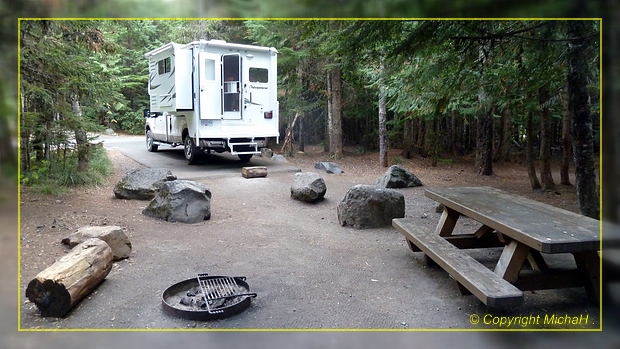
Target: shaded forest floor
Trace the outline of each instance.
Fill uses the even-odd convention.
[[[523,159],[516,157],[511,161],[499,161],[493,163],[494,175],[488,176],[478,175],[474,168],[474,158],[470,156],[455,159],[451,158],[440,159],[435,166],[431,166],[431,159],[417,155],[410,159],[402,158],[400,149],[388,149],[388,165],[398,165],[412,172],[428,187],[471,186],[489,186],[575,212],[579,212],[576,194],[574,174],[574,168],[572,164],[570,168],[570,178],[572,185],[560,185],[560,158],[555,158],[552,162],[552,174],[557,188],[551,191],[532,190],[529,181],[525,164]],[[379,154],[375,152],[359,153],[356,148],[348,147],[344,150],[345,158],[336,162],[347,172],[363,177],[376,178],[385,172],[386,168],[382,168],[379,163]],[[288,160],[305,171],[312,171],[315,163],[321,161],[335,161],[319,146],[305,146],[305,152],[297,152]],[[540,166],[536,163],[537,174],[540,176],[539,170]],[[599,159],[595,159],[598,173]],[[596,181],[600,183],[597,176]]]

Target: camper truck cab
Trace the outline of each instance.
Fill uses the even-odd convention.
[[[247,162],[264,147],[268,138],[273,137],[279,142],[279,117],[277,95],[277,52],[276,48],[229,43],[219,40],[201,40],[185,44],[169,43],[145,54],[149,64],[148,92],[150,97],[150,109],[144,109],[146,145],[148,151],[155,152],[162,143],[173,146],[183,145],[185,157],[190,165],[202,151],[229,152]]]

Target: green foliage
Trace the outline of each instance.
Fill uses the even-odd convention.
[[[142,112],[134,111],[125,113],[120,113],[115,117],[111,117],[109,122],[110,128],[117,130],[121,130],[129,134],[139,135],[144,133],[144,118]]]
[[[113,166],[108,158],[104,148],[100,146],[94,146],[90,154],[91,157],[88,170],[84,172],[75,171],[77,164],[77,154],[74,150],[66,153],[54,153],[53,158],[49,160],[35,161],[29,171],[21,173],[20,181],[23,186],[27,186],[40,193],[53,195],[61,193],[72,187],[100,185],[104,184],[107,178],[113,171]]]

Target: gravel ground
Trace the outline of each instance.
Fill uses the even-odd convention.
[[[21,195],[20,276],[20,329],[384,329],[399,330],[422,329],[490,329],[492,325],[471,325],[470,316],[476,315],[490,319],[502,316],[584,316],[589,320],[571,328],[600,328],[599,308],[589,305],[582,289],[528,292],[523,306],[494,313],[472,296],[461,296],[449,276],[441,269],[425,265],[421,253],[412,253],[399,233],[390,227],[359,230],[339,226],[335,207],[349,188],[357,183],[370,184],[386,170],[378,167],[376,154],[349,154],[340,164],[346,173],[338,175],[322,173],[328,188],[325,200],[315,204],[302,203],[289,198],[293,173],[274,173],[264,178],[220,177],[201,180],[213,191],[211,220],[195,224],[171,223],[141,215],[147,201],[116,200],[111,189],[125,172],[140,165],[113,150],[108,151],[117,171],[104,186],[73,191],[57,197],[36,195],[23,187]],[[25,296],[26,283],[69,250],[59,241],[83,225],[117,225],[123,227],[133,245],[131,257],[115,263],[107,279],[63,318],[43,318]],[[257,296],[243,313],[217,321],[193,321],[171,316],[161,306],[162,291],[173,284],[194,277],[196,273],[244,277]],[[393,152],[390,158],[417,175],[426,186],[489,185],[576,211],[574,188],[560,187],[556,193],[541,194],[528,191],[526,172],[521,164],[497,164],[495,177],[478,177],[465,162],[428,166],[426,159],[401,160]],[[400,189],[406,199],[406,216],[419,219],[421,225],[435,226],[441,214],[435,212],[436,204],[423,195],[424,187]],[[329,159],[318,148],[289,159],[303,171],[314,171],[313,163]],[[475,258],[491,264],[501,251],[495,249],[488,251],[471,251]],[[469,219],[462,219],[456,231],[469,232],[478,228]],[[564,265],[572,261],[559,257],[551,260],[551,264]]]

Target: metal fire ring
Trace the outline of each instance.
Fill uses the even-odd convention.
[[[195,278],[184,280],[169,287],[162,293],[162,305],[165,311],[174,316],[192,320],[210,320],[222,318],[237,314],[249,307],[252,298],[256,297],[256,293],[251,293],[249,285],[245,282],[245,277],[209,276],[205,273],[201,273]]]

